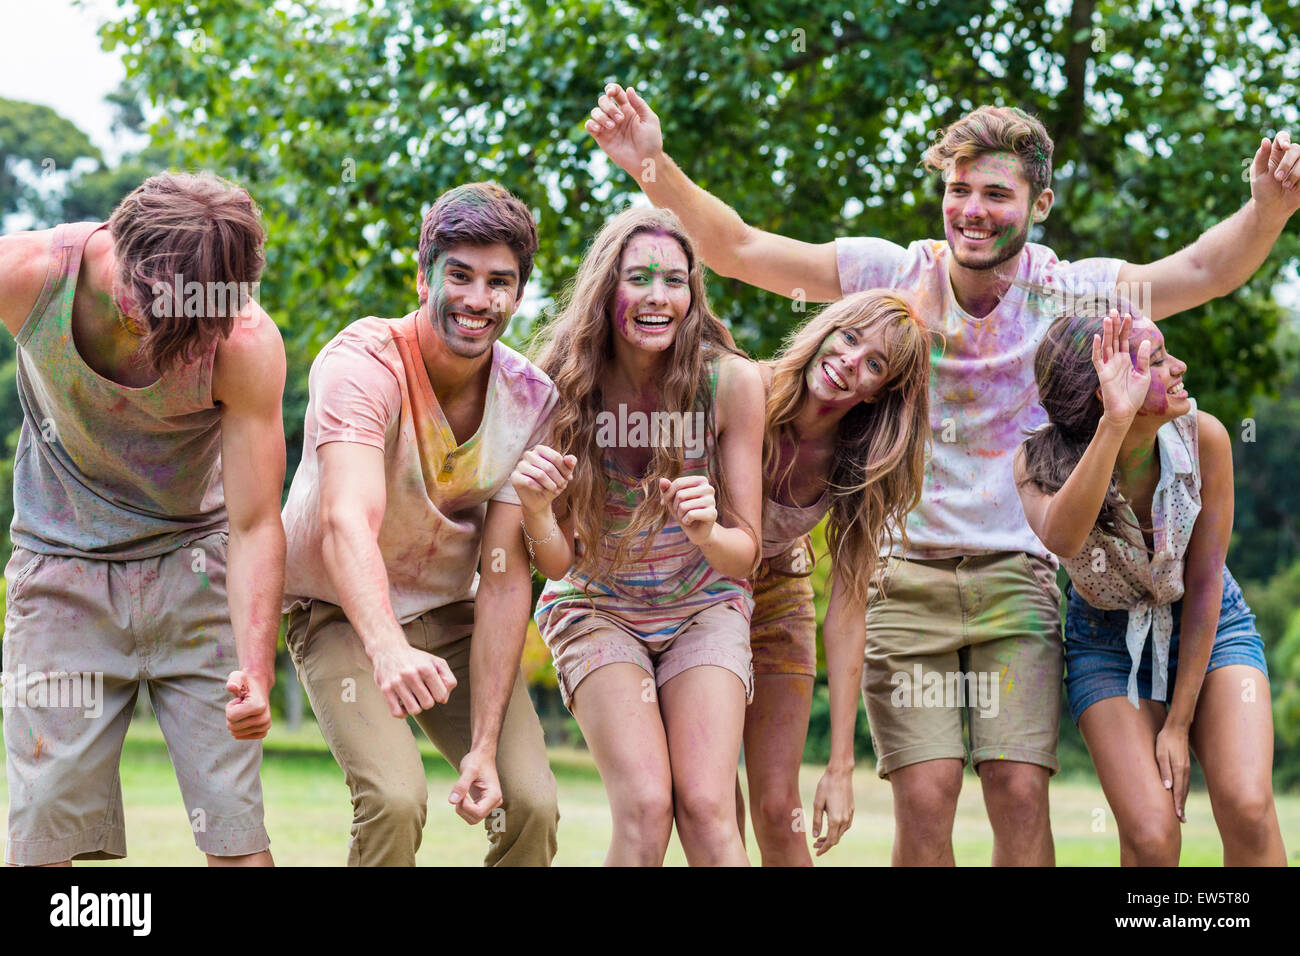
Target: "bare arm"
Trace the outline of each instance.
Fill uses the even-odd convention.
[[[275,679],[274,660],[284,587],[285,537],[279,509],[286,464],[281,405],[286,371],[285,353],[277,327],[254,302],[247,307],[252,317],[242,316],[217,351],[213,369],[212,396],[221,406],[223,482],[230,528],[228,551],[227,588],[231,622],[235,637],[239,669],[230,675],[229,690],[239,698],[227,706],[228,728],[237,739],[263,738],[270,728],[269,693]]]
[[[1117,279],[1122,284],[1150,283],[1151,319],[1158,320],[1228,294],[1250,279],[1265,260],[1290,217],[1300,205],[1300,144],[1291,144],[1288,132],[1280,131],[1274,140],[1263,139],[1251,166],[1251,198],[1241,210],[1205,232],[1191,245],[1154,263],[1123,265]]]
[[[686,475],[671,482],[660,478],[660,489],[670,513],[716,571],[728,577],[749,578],[758,561],[762,502],[761,461],[765,408],[763,384],[756,364],[731,355],[722,359],[717,390],[718,424],[717,448],[733,511],[724,511],[719,521],[715,492],[707,477]]]
[[[461,775],[450,797],[467,823],[478,823],[501,802],[501,791],[494,765],[501,728],[518,673],[532,601],[532,582],[529,560],[520,531],[522,507],[499,501],[488,502],[481,547],[479,586],[475,603],[475,623],[470,647],[471,747],[460,766]]]
[[[1049,550],[1063,558],[1072,558],[1080,552],[1100,514],[1122,444],[1143,401],[1150,382],[1150,341],[1144,341],[1139,348],[1138,365],[1134,367],[1129,351],[1130,319],[1120,320],[1116,311],[1103,320],[1103,336],[1093,336],[1093,364],[1098,371],[1105,412],[1080,460],[1058,492],[1049,494],[1025,482],[1026,470],[1023,445],[1017,451],[1013,461],[1014,479],[1029,526]]]
[[[377,539],[387,503],[383,449],[352,442],[330,442],[318,447],[323,560],[346,614],[374,667],[374,677],[395,718],[416,713],[446,701],[456,682],[444,660],[410,646],[389,599],[389,580]]]
[[[573,564],[572,523],[560,524],[555,513],[554,502],[564,491],[577,463],[574,455],[564,455],[546,445],[538,444],[526,452],[517,464],[510,480],[520,500],[523,526],[527,536],[534,541],[530,550],[533,563],[544,576],[553,580],[563,577]]]
[[[0,237],[0,318],[11,335],[17,336],[36,303],[44,284],[49,262],[52,234],[52,230],[32,231]]]
[[[864,601],[853,599],[846,575],[853,572],[837,563],[834,568],[831,594],[822,628],[830,697],[831,743],[830,761],[816,791],[813,810],[813,830],[817,855],[821,855],[838,843],[851,824],[854,811],[852,780],[855,760],[855,731],[863,668],[866,633]],[[829,819],[825,835],[821,836],[824,813]]]
[[[1217,632],[1223,592],[1222,574],[1232,529],[1234,508],[1231,442],[1226,429],[1215,417],[1198,411],[1202,509],[1195,524],[1184,560],[1184,590],[1179,637],[1178,676],[1164,725],[1157,739],[1157,762],[1172,794],[1177,815],[1185,821],[1185,802],[1190,780],[1190,760],[1188,754],[1188,735]]]
[[[664,151],[659,119],[635,91],[610,83],[585,127],[614,162],[633,177],[655,205],[675,212],[700,250],[701,257],[715,272],[784,296],[820,302],[837,300],[842,296],[834,242],[812,244],[769,233],[747,225],[732,208],[694,183]]]

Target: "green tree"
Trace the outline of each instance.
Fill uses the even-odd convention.
[[[1300,43],[1283,0],[1231,5],[1076,0],[1065,13],[1047,2],[861,2],[840,13],[802,2],[675,5],[526,0],[473,4],[439,0],[270,6],[255,0],[140,0],[104,29],[105,44],[121,49],[129,75],[163,112],[154,135],[177,140],[190,162],[218,169],[247,184],[266,208],[272,238],[266,282],[269,303],[310,348],[360,314],[398,314],[411,307],[413,256],[421,210],[444,188],[476,178],[496,178],[523,196],[540,216],[542,291],[552,292],[566,279],[601,222],[637,191],[634,181],[607,166],[581,126],[604,82],[617,78],[643,90],[664,120],[669,151],[698,179],[756,224],[810,241],[861,233],[904,242],[940,231],[937,181],[916,165],[934,130],[981,102],[1015,103],[1038,113],[1057,137],[1057,206],[1040,237],[1066,259],[1106,253],[1143,262],[1177,250],[1249,198],[1241,164],[1276,127],[1295,120],[1295,83],[1279,65],[1300,60]],[[1246,288],[1170,323],[1170,347],[1193,363],[1197,397],[1229,418],[1244,412],[1251,395],[1274,386],[1281,371],[1271,343],[1279,315],[1270,293],[1281,266],[1298,252],[1291,229],[1275,254]],[[714,277],[712,300],[746,345],[765,355],[802,316],[789,301]]]
[[[32,181],[35,177],[59,170],[67,171],[77,159],[85,158],[101,162],[101,154],[83,131],[48,106],[0,98],[0,217],[15,212],[27,212],[40,221],[46,219],[47,211]]]

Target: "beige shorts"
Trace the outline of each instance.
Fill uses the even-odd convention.
[[[790,567],[790,554],[802,548],[805,555],[814,555],[810,537],[806,535],[783,554],[763,561],[756,576],[752,579],[754,606],[751,622],[751,645],[755,675],[794,675],[815,678],[817,673],[817,627],[814,590],[811,579],[813,562],[796,571]]]
[[[3,646],[4,690],[4,735],[9,795],[7,862],[29,866],[73,859],[113,859],[127,855],[118,764],[141,681],[145,681],[178,780],[188,820],[177,814],[176,826],[189,824],[199,850],[217,856],[240,856],[268,849],[260,785],[261,741],[235,741],[226,726],[227,677],[238,665],[226,594],[226,532],[216,532],[162,556],[128,561],[109,561],[41,555],[16,547],[4,574],[8,585]]]
[[[1007,760],[1037,764],[1056,772],[1064,658],[1060,619],[1060,595],[1050,563],[1022,552],[1002,552],[940,560],[908,561],[890,558],[885,572],[883,600],[874,582],[869,590],[863,691],[880,775],[926,760],[968,757],[963,738],[963,716],[969,728],[971,762]]]
[[[698,611],[669,639],[658,642],[646,642],[614,614],[594,610],[577,619],[573,627],[552,636],[548,644],[554,659],[560,691],[566,707],[572,710],[572,697],[579,683],[594,670],[608,664],[623,662],[637,664],[654,679],[656,689],[690,668],[708,665],[722,667],[736,674],[744,686],[747,704],[752,700],[753,690],[749,615],[730,603],[718,603]]]

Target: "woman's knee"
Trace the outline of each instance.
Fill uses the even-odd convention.
[[[1171,806],[1167,812],[1152,810],[1130,825],[1121,828],[1120,839],[1135,865],[1144,866],[1177,866],[1181,847],[1181,834],[1178,820],[1173,814]]]
[[[1234,835],[1237,839],[1252,842],[1265,839],[1271,833],[1274,826],[1275,814],[1274,800],[1271,787],[1260,787],[1248,786],[1235,788],[1225,795],[1221,796],[1214,810],[1221,829]]]
[[[753,820],[755,828],[769,835],[781,836],[787,833],[796,834],[801,832],[803,813],[797,789],[785,787],[773,787],[755,795],[753,809]]]

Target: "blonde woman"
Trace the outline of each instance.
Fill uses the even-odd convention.
[[[816,631],[809,532],[829,512],[827,535],[832,561],[832,590],[823,629],[831,702],[831,759],[815,793],[812,826],[818,856],[836,844],[852,822],[854,733],[863,662],[867,589],[879,561],[920,496],[928,428],[929,338],[900,293],[876,288],[849,295],[825,309],[791,337],[781,354],[761,367],[768,394],[764,462],[763,562],[754,583],[755,607],[750,629],[756,692],[746,715],[744,741],[754,829],[764,865],[811,865],[797,782],[816,675]]]

